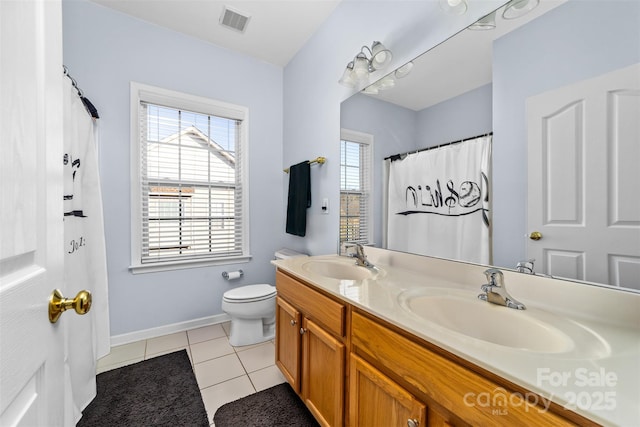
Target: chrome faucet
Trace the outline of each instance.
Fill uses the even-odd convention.
[[[538,273],[534,271],[534,265],[535,259],[529,259],[526,261],[519,261],[516,265],[516,271],[520,273],[527,274],[544,277],[553,278],[550,274]]]
[[[351,257],[356,258],[356,265],[365,267],[370,268],[374,268],[374,265],[368,261],[366,256],[364,252],[364,248],[362,244],[357,243],[353,243],[347,242],[345,245],[345,249],[349,247],[355,247],[355,252],[348,255]]]
[[[522,310],[526,309],[525,305],[519,302],[509,295],[504,284],[504,280],[503,273],[498,269],[492,268],[486,270],[484,273],[487,278],[488,283],[481,286],[482,293],[478,295],[479,299],[495,304],[504,306],[515,309]]]
[[[530,274],[535,275],[534,269],[534,265],[535,259],[529,259],[526,261],[519,261],[516,265],[516,270],[520,273]]]

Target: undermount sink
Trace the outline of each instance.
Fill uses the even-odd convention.
[[[315,260],[307,262],[302,265],[302,269],[311,273],[330,278],[341,280],[363,280],[373,278],[379,273],[379,270],[375,268],[369,268],[356,265],[354,260],[350,259],[346,259],[345,261],[339,260]]]
[[[511,348],[540,353],[556,353],[577,354],[589,357],[605,357],[610,351],[608,345],[589,331],[573,322],[540,310],[517,310],[493,304],[477,299],[477,295],[469,291],[430,288],[403,292],[399,297],[400,306],[415,316],[467,337]]]

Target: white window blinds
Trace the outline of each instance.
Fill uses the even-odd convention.
[[[244,238],[242,196],[243,192],[241,142],[242,120],[186,110],[140,101],[139,108],[141,223],[141,263],[149,263],[190,259],[235,257],[242,255]]]
[[[343,138],[341,142],[341,159],[340,170],[341,182],[340,205],[340,242],[356,242],[362,244],[371,244],[371,211],[370,202],[371,180],[371,144],[367,142],[347,140],[343,131]],[[357,137],[353,139],[361,139]]]

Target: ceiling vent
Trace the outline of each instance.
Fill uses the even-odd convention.
[[[224,5],[222,13],[220,17],[220,24],[226,27],[243,33],[247,26],[250,17],[228,7]]]

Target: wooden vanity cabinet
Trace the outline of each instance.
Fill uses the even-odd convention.
[[[425,426],[426,414],[426,405],[418,400],[403,388],[358,356],[350,354],[349,400],[349,425],[354,426],[383,427],[398,426],[420,427]]]
[[[304,318],[303,323],[304,332],[302,342],[302,398],[309,409],[316,417],[320,424],[330,426],[342,426],[344,417],[344,381],[345,359],[345,345],[340,341],[325,331],[317,324],[310,319]]]
[[[377,427],[399,426],[418,427],[504,426],[527,425],[557,427],[573,425],[596,426],[592,421],[554,404],[545,409],[540,397],[443,350],[336,297],[319,291],[315,287],[278,270],[276,274],[277,300],[276,323],[276,364],[322,426]],[[536,403],[526,399],[533,396]]]
[[[307,285],[277,270],[276,277],[276,286],[278,291],[276,317],[276,364],[292,387],[299,395],[320,424],[324,426],[343,426],[344,416],[346,348],[345,343],[345,305],[330,298]]]
[[[276,363],[285,378],[296,392],[300,394],[300,363],[301,335],[298,330],[301,326],[301,316],[299,311],[294,307],[278,296],[276,299]]]
[[[500,426],[529,425],[556,427],[574,425],[597,425],[573,413],[556,406],[550,410],[525,400],[527,395],[535,396],[506,382],[484,376],[471,368],[472,364],[457,359],[439,349],[430,349],[411,336],[370,315],[353,310],[351,316],[351,344],[352,359],[359,358],[370,363],[371,367],[378,371],[377,376],[389,376],[397,389],[402,390],[427,406],[426,423],[420,423],[419,427],[482,425]],[[393,410],[397,403],[391,401],[386,410]],[[381,402],[377,397],[372,402]],[[408,425],[406,420],[399,425]],[[573,423],[568,417],[576,418]],[[351,395],[352,401],[358,398]],[[355,384],[352,377],[351,387]],[[355,423],[350,425],[367,425]],[[355,392],[350,388],[349,393]],[[385,410],[378,408],[381,413]]]

